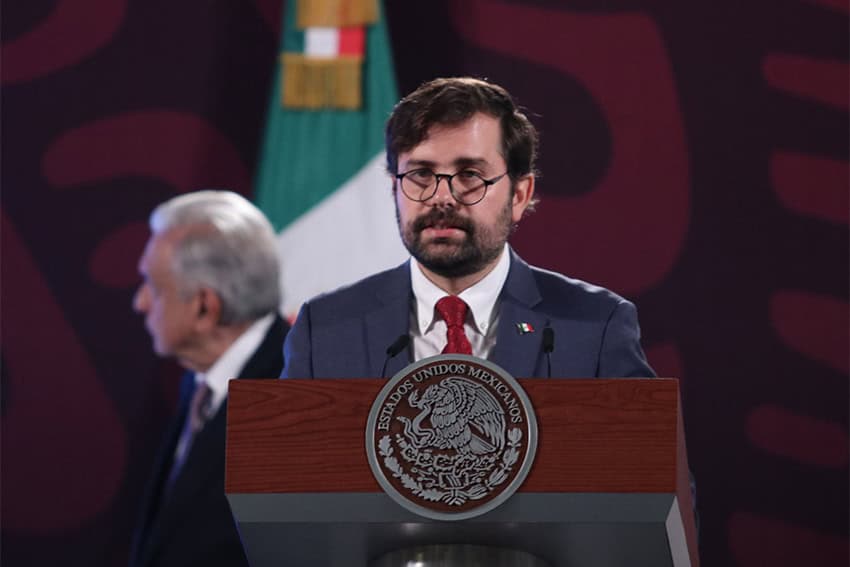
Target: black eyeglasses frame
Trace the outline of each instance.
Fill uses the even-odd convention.
[[[429,168],[417,168],[402,173],[396,174],[395,177],[398,181],[403,194],[410,200],[416,202],[425,202],[433,198],[437,191],[441,179],[446,179],[450,193],[455,200],[459,203],[467,206],[471,206],[479,203],[485,198],[489,187],[500,181],[503,178],[508,175],[507,171],[504,173],[488,179],[473,171],[467,170],[462,170],[452,174],[443,174],[437,173]],[[424,198],[415,198],[410,196],[404,189],[404,185],[403,181],[406,176],[420,171],[428,171],[435,177],[436,181],[430,194]],[[456,176],[463,173],[466,174],[471,174],[478,178],[485,186],[480,198],[472,202],[466,202],[460,199],[453,186],[452,181]]]

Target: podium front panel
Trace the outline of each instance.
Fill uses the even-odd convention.
[[[691,511],[689,494],[682,494],[682,433],[678,417],[678,383],[668,379],[519,380],[535,407],[540,435],[534,466],[520,489],[499,507],[479,517],[459,522],[427,520],[406,510],[381,491],[367,463],[364,430],[372,402],[386,381],[370,379],[319,380],[231,381],[229,398],[226,491],[253,566],[365,567],[369,561],[397,548],[421,545],[455,543],[508,547],[535,554],[555,565],[588,565],[605,567],[685,565],[696,564],[695,550],[688,551],[681,509]]]

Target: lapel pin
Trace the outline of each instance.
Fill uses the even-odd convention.
[[[534,332],[534,327],[529,323],[524,322],[520,323],[517,323],[516,326],[518,333],[521,335]]]

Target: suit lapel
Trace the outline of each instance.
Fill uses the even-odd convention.
[[[214,416],[208,421],[193,441],[189,455],[173,487],[173,496],[166,505],[167,518],[173,518],[183,506],[190,505],[192,500],[211,474],[223,475],[224,445],[226,422],[226,398]],[[282,368],[282,345],[287,325],[278,315],[257,349],[246,362],[237,378],[277,378]],[[222,466],[210,466],[220,461]]]
[[[181,512],[191,506],[196,495],[204,486],[211,474],[217,474],[223,477],[224,463],[224,445],[226,422],[226,400],[194,440],[188,457],[172,489],[172,495],[157,508],[173,459],[173,455],[194,390],[194,373],[187,373],[181,394],[180,412],[176,419],[157,467],[157,484],[144,502],[148,511],[144,521],[150,523],[143,545],[143,553],[147,555],[166,542],[175,524],[180,521]],[[282,344],[289,327],[278,315],[258,348],[247,362],[240,373],[239,378],[277,378],[283,367]],[[149,514],[157,514],[152,519]],[[139,562],[142,566],[146,559]]]
[[[386,350],[400,335],[409,334],[411,297],[412,297],[409,260],[391,272],[384,286],[375,293],[377,307],[366,316],[364,333],[368,350],[368,363],[369,377],[380,377],[383,364],[387,357]],[[407,365],[410,360],[409,348],[387,362],[386,377],[391,377]]]
[[[548,323],[546,316],[532,310],[542,299],[532,272],[528,265],[511,250],[511,266],[500,297],[499,323],[496,343],[490,355],[489,359],[503,368],[514,377],[533,377],[539,375],[541,367],[539,363],[542,355],[542,330]],[[523,323],[530,324],[533,332],[522,332],[517,326]]]
[[[159,546],[162,519],[167,513],[167,503],[163,501],[163,492],[173,459],[173,455],[180,436],[194,388],[194,372],[185,372],[181,379],[180,392],[177,414],[168,426],[164,442],[160,448],[156,458],[152,476],[146,487],[142,503],[143,508],[132,545],[130,562],[132,566],[145,565],[151,552]]]
[[[489,358],[515,377],[526,377],[539,376],[542,369],[540,362],[542,355],[542,330],[548,323],[547,317],[532,310],[542,299],[530,267],[510,249],[511,267],[500,297],[499,325],[496,344]],[[375,292],[376,308],[366,316],[365,343],[368,347],[368,366],[370,377],[381,376],[381,368],[386,358],[386,349],[401,335],[409,332],[412,295],[409,260],[394,270],[385,284]],[[405,367],[411,361],[410,346],[406,351],[388,361],[385,376],[390,377]],[[519,333],[517,323],[529,323],[535,332]]]
[[[245,364],[237,378],[279,378],[283,365],[283,343],[290,326],[278,314],[260,345],[251,357]]]
[[[212,475],[223,475],[224,445],[224,430],[226,422],[226,408],[223,404],[193,441],[190,452],[179,475],[175,480],[171,495],[163,505],[163,509],[151,533],[151,539],[161,545],[167,543],[170,535],[174,533],[173,526],[181,522],[180,515],[192,506],[197,494],[205,488]]]

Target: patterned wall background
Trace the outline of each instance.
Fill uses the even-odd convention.
[[[663,2],[655,0],[387,1],[386,8],[401,93],[437,75],[469,74],[490,77],[514,93],[542,131],[542,206],[516,233],[513,244],[533,263],[609,286],[638,303],[649,358],[661,375],[681,377],[691,466],[698,480],[704,565],[848,565],[848,209],[848,6],[845,0]],[[206,187],[229,187],[250,196],[282,14],[279,1],[31,0],[2,6],[2,432],[2,560],[5,565],[124,565],[140,493],[176,396],[178,368],[153,356],[141,319],[129,309],[150,208],[175,193]]]

